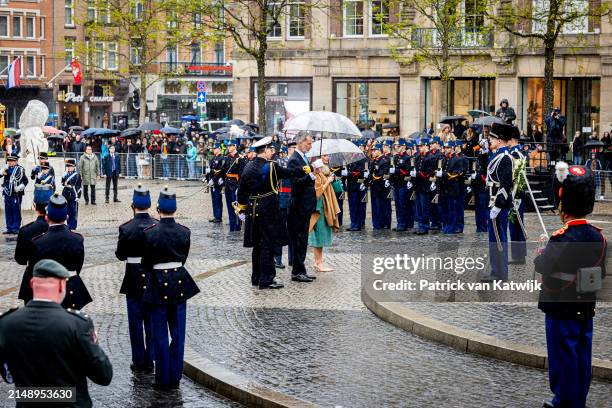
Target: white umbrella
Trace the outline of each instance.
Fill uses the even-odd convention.
[[[360,160],[366,157],[359,147],[354,144],[350,141],[345,139],[323,139],[314,142],[310,151],[305,155],[309,158],[320,157],[326,154],[329,158],[329,166],[334,167],[343,166]]]
[[[313,134],[320,133],[322,138],[342,139],[353,138],[363,138],[362,134],[354,123],[350,119],[343,115],[337,113],[326,111],[309,111],[297,115],[288,120],[285,125],[283,130],[287,132],[309,132]]]

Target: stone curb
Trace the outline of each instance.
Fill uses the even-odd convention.
[[[303,408],[314,408],[316,405],[273,390],[254,381],[232,372],[221,366],[203,357],[190,348],[186,346],[184,360],[183,373],[194,381],[232,400],[249,407],[266,408],[286,408],[290,407]]]
[[[547,353],[545,349],[498,339],[497,338],[447,324],[418,313],[397,302],[377,302],[363,289],[361,295],[362,301],[369,310],[383,320],[395,326],[421,337],[447,345],[463,352],[476,354],[526,366],[542,369],[547,369]],[[593,358],[592,363],[592,376],[599,379],[612,380],[612,361]]]

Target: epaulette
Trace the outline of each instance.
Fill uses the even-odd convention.
[[[187,226],[185,226],[179,223],[177,223],[175,224],[187,230],[187,231],[191,231],[190,230]]]
[[[120,228],[130,223],[133,219],[132,219],[130,220],[129,220],[121,224],[119,227]]]
[[[147,227],[142,231],[145,232],[146,232],[150,230],[160,224],[156,223],[154,224],[153,224]]]
[[[558,236],[562,235],[567,231],[568,227],[566,226],[563,227],[557,230],[552,233],[552,236]]]
[[[82,233],[81,235],[80,233],[73,231],[75,230],[69,230],[70,232],[71,233],[75,235],[76,235],[82,239],[83,239]]]
[[[36,240],[42,237],[48,233],[46,232],[44,232],[32,238],[32,241]]]
[[[87,314],[83,313],[79,310],[69,308],[64,309],[69,313],[74,316],[76,316],[86,321],[87,321],[91,320]]]
[[[0,313],[0,318],[6,317],[8,315],[19,309],[18,307],[13,307],[15,308],[10,308],[10,309],[2,313]]]

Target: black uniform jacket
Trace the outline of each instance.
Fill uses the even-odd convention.
[[[144,302],[161,305],[179,304],[196,295],[200,290],[187,270],[184,266],[187,260],[190,248],[190,229],[176,222],[173,218],[162,218],[157,224],[145,229],[146,244],[142,260],[142,266],[147,273],[147,282],[143,297]],[[177,268],[153,269],[154,265],[169,262],[177,262],[183,265]]]
[[[80,309],[93,300],[79,275],[83,265],[84,259],[84,244],[82,235],[68,229],[65,224],[50,226],[47,232],[33,239],[35,250],[33,254],[32,265],[43,259],[52,259],[64,266],[69,271],[76,272],[77,276],[71,276],[68,281],[66,297],[62,303],[65,308]]]
[[[26,302],[32,299],[32,291],[30,287],[30,282],[32,275],[33,263],[30,261],[34,251],[33,239],[38,236],[48,231],[48,225],[45,219],[45,216],[38,216],[36,220],[23,226],[20,230],[17,239],[14,257],[17,263],[21,265],[27,265],[23,275],[18,297]]]
[[[61,406],[78,407],[91,407],[92,403],[88,393],[87,378],[99,385],[109,385],[113,375],[112,365],[104,352],[97,343],[97,337],[92,320],[81,312],[64,310],[57,302],[32,300],[24,307],[4,314],[0,319],[0,364],[6,364],[16,387],[76,387],[76,402],[66,404]],[[22,404],[16,406],[44,406],[40,403]]]
[[[276,190],[279,184],[278,179],[292,179],[292,189],[295,188],[294,177],[303,175],[302,168],[287,169],[277,165],[272,161],[259,157],[248,163],[243,172],[238,189],[237,202],[242,205],[248,205],[245,222],[244,247],[264,246],[269,247],[286,245],[288,241],[288,234],[286,225],[280,215],[278,196]]]
[[[119,228],[119,237],[115,254],[119,260],[125,261],[129,258],[142,258],[145,252],[146,244],[145,229],[154,225],[158,222],[147,213],[136,213],[133,219],[123,224]],[[146,273],[140,263],[126,263],[125,273],[120,290],[119,292],[128,296],[126,297],[141,300],[147,281]]]
[[[607,244],[600,228],[593,226],[583,219],[569,221],[566,226],[554,232],[542,254],[538,255],[534,261],[536,271],[542,275],[542,288],[540,295],[538,307],[547,314],[559,319],[586,319],[594,317],[596,293],[576,293],[576,282],[558,279],[552,275],[559,272],[575,276],[579,268],[601,266],[603,277],[605,277],[606,269]]]
[[[371,180],[370,187],[372,196],[387,198],[390,188],[385,187],[385,176],[388,176],[391,162],[391,158],[389,154],[384,154],[371,161],[370,168],[372,169],[370,174]]]
[[[314,185],[314,180],[311,179],[310,176],[303,171],[303,167],[307,165],[300,153],[296,150],[289,159],[286,168],[294,172],[292,173],[298,175],[292,178],[292,198],[289,213],[304,215],[310,216],[316,209],[316,195]],[[280,178],[286,178],[279,173]],[[277,168],[277,173],[279,169]]]

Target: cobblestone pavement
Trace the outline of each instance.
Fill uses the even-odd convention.
[[[174,183],[180,200],[177,219],[192,229],[192,249],[187,267],[198,281],[203,292],[188,303],[187,344],[212,360],[272,388],[324,406],[475,406],[533,407],[549,395],[546,372],[463,353],[409,334],[378,319],[365,308],[360,300],[360,252],[365,244],[383,247],[390,243],[416,248],[440,247],[458,237],[433,235],[422,237],[386,231],[337,234],[333,248],[325,253],[329,263],[337,271],[327,274],[319,273],[317,281],[308,285],[290,282],[288,269],[279,272],[287,287],[279,291],[258,291],[249,285],[250,252],[242,247],[241,234],[229,233],[227,226],[207,223],[210,213],[210,197],[203,193],[201,183]],[[85,268],[82,275],[95,300],[84,309],[94,317],[101,342],[113,360],[116,376],[111,387],[91,386],[91,393],[96,406],[205,407],[228,406],[232,403],[184,378],[180,392],[164,398],[149,388],[150,376],[134,377],[129,370],[129,345],[124,300],[118,293],[124,267],[114,256],[118,224],[130,218],[130,190],[120,190],[121,204],[81,206],[79,231],[85,235],[86,251]],[[0,309],[17,305],[15,287],[20,281],[22,270],[12,262],[14,243],[0,245]],[[490,303],[475,311],[460,304],[435,304],[436,311],[448,306],[449,320],[458,325],[471,320],[474,314],[486,314]],[[596,381],[592,385],[589,403],[591,407],[604,407],[609,401],[610,384]],[[462,240],[483,241],[485,236],[466,233]],[[153,192],[158,191],[164,183],[147,181]],[[532,306],[521,304],[529,317],[537,313]],[[500,330],[486,322],[481,330]],[[539,324],[532,323],[524,331],[531,333]],[[558,225],[556,218],[548,217],[547,224]],[[474,229],[471,222],[465,229]]]

